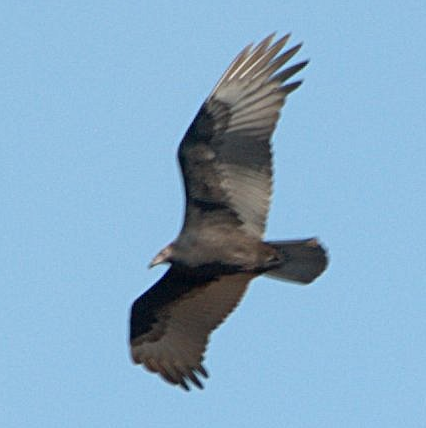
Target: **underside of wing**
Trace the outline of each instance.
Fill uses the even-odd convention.
[[[252,276],[247,274],[229,275],[207,280],[193,271],[178,272],[172,267],[157,283],[133,304],[131,316],[131,353],[135,364],[143,364],[148,370],[159,373],[167,382],[179,385],[188,390],[188,380],[201,389],[202,384],[197,376],[208,376],[202,362],[210,333],[222,322],[237,305],[242,297]]]
[[[237,217],[241,227],[246,233],[261,238],[264,232],[272,189],[272,160],[270,140],[287,95],[300,85],[301,81],[287,83],[288,79],[304,67],[308,62],[302,62],[282,70],[283,66],[298,52],[300,44],[280,54],[289,37],[288,35],[271,45],[273,35],[267,38],[255,47],[248,46],[238,55],[219,81],[203,105],[187,132],[179,148],[179,158],[184,179],[187,199],[185,226],[191,226],[190,222],[198,218],[191,211],[196,211],[201,214],[215,210],[225,211],[231,220],[232,216]]]

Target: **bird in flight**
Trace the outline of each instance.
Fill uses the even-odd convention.
[[[288,81],[306,65],[305,61],[283,68],[300,49],[301,43],[281,53],[289,38],[288,34],[274,43],[272,34],[256,46],[248,45],[232,62],[201,107],[179,146],[178,157],[184,182],[186,201],[185,214],[182,228],[177,238],[154,257],[150,266],[166,263],[170,264],[169,271],[132,304],[130,322],[130,346],[133,363],[144,365],[149,371],[159,373],[164,380],[188,390],[191,384],[203,389],[200,378],[207,378],[208,374],[202,363],[210,334],[231,313],[241,300],[251,280],[262,274],[278,279],[304,284],[310,283],[325,270],[327,263],[326,252],[315,238],[285,241],[263,241],[272,190],[272,158],[270,141],[282,108],[288,95],[300,86],[301,80]]]

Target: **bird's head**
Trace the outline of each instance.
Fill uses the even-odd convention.
[[[171,258],[173,253],[173,248],[172,244],[170,244],[164,248],[153,258],[148,267],[151,268],[159,264],[164,263],[171,262]]]

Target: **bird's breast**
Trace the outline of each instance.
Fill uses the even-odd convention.
[[[176,244],[176,251],[179,261],[191,267],[215,263],[231,266],[237,266],[242,267],[248,270],[257,268],[260,261],[260,251],[261,241],[233,229],[225,232],[211,230],[201,231],[180,236]]]

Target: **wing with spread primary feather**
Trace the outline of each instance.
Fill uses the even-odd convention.
[[[279,70],[299,51],[301,44],[279,54],[290,36],[285,36],[271,46],[273,35],[267,38],[254,48],[250,45],[239,54],[221,78],[193,121],[179,147],[179,159],[184,179],[187,200],[186,205],[185,227],[193,227],[198,218],[191,211],[211,212],[215,210],[226,210],[231,224],[236,222],[232,217],[237,217],[241,228],[248,234],[261,238],[264,232],[272,189],[272,160],[270,140],[287,95],[301,85],[301,81],[286,83],[289,79],[306,65],[307,61]]]
[[[203,276],[188,272],[179,271],[172,267],[154,286],[135,301],[131,314],[131,353],[135,363],[144,365],[148,370],[159,373],[163,378],[171,383],[180,385],[185,389],[189,389],[188,380],[201,389],[202,385],[197,375],[208,376],[202,364],[203,356],[210,334],[233,310],[237,306],[253,276],[249,274],[226,275],[206,281]]]

